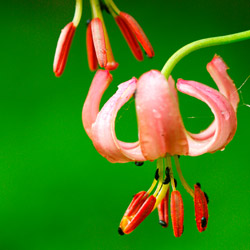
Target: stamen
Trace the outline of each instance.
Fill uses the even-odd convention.
[[[82,11],[82,0],[76,0],[75,11],[74,17],[72,23],[73,21],[74,26],[77,27],[81,19]]]
[[[194,187],[195,189],[194,198],[195,212],[196,224],[199,232],[205,231],[206,227],[207,227],[208,217],[208,210],[207,201],[205,195],[197,184],[195,184]]]
[[[168,154],[166,156],[166,160],[169,167],[169,173],[171,184],[173,191],[176,191],[175,178],[174,180],[172,168],[171,156]]]
[[[168,226],[169,219],[168,214],[169,192],[169,188],[165,196],[157,207],[158,209],[159,220],[159,224],[164,228]]]
[[[184,178],[182,172],[180,168],[179,159],[178,161],[178,156],[176,155],[175,154],[174,159],[175,163],[178,174],[182,184],[186,191],[193,197],[194,197],[194,192],[193,190],[188,184]]]
[[[180,192],[176,190],[171,193],[171,213],[172,223],[174,234],[175,237],[179,237],[182,235],[183,231],[184,213],[183,201],[181,196]]]
[[[153,195],[156,197],[156,202],[153,210],[159,205],[162,200],[166,195],[167,192],[169,188],[169,181],[165,181],[169,178],[168,171],[168,167],[164,166],[164,162],[163,158],[161,158],[157,160],[157,162],[159,165],[159,180],[157,188],[154,193]],[[162,169],[165,169],[166,174],[164,182],[163,180],[163,176],[164,170]]]
[[[103,34],[104,32],[105,47],[105,51],[100,51],[100,53],[105,53],[106,58],[107,56],[107,62],[104,64],[99,66],[104,67],[108,70],[113,70],[117,68],[118,67],[118,63],[115,61],[111,47],[107,31],[104,21],[102,13],[100,4],[98,0],[90,0],[92,11],[93,18],[99,18],[102,24]],[[98,51],[96,51],[97,55],[97,59],[98,57]],[[95,38],[94,40],[94,45],[95,43]]]
[[[109,10],[109,11],[112,15],[114,17],[118,15],[119,15],[120,11],[112,0],[104,0],[104,3],[105,1],[107,7]]]

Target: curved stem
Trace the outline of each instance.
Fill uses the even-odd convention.
[[[194,197],[194,192],[193,190],[188,184],[184,178],[181,170],[178,158],[177,154],[176,156],[175,154],[174,159],[175,163],[178,174],[182,184],[186,191],[193,197]]]
[[[82,0],[76,0],[75,11],[74,17],[72,23],[73,21],[74,26],[77,27],[80,21],[82,13]]]
[[[173,69],[178,62],[184,57],[192,52],[197,50],[200,49],[212,46],[227,44],[237,42],[248,39],[250,39],[250,31],[243,31],[245,32],[241,32],[234,34],[228,35],[209,38],[199,40],[186,45],[173,54],[168,60],[164,66],[161,72],[164,76],[165,75],[166,79],[168,79]]]

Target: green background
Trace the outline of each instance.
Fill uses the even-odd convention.
[[[0,136],[0,250],[48,250],[52,249],[85,250],[190,249],[250,249],[249,236],[250,215],[249,186],[249,135],[250,108],[245,105],[250,103],[250,79],[241,89],[242,98],[238,110],[238,130],[232,142],[227,146],[225,151],[194,157],[181,157],[180,161],[184,176],[191,186],[199,180],[210,199],[209,208],[209,221],[207,231],[199,233],[195,226],[193,201],[178,182],[178,188],[182,194],[185,210],[185,232],[181,238],[174,238],[170,222],[168,229],[163,229],[159,226],[157,212],[152,213],[132,234],[125,236],[118,235],[117,230],[121,218],[134,194],[151,186],[155,170],[155,163],[146,162],[143,167],[136,167],[133,163],[121,164],[111,164],[97,153],[82,127],[81,110],[94,74],[88,70],[85,45],[86,21],[90,16],[89,2],[84,0],[83,16],[74,38],[65,72],[61,78],[56,78],[52,72],[53,57],[60,30],[72,19],[74,10],[74,1],[48,0],[12,0],[0,2],[1,27],[0,110],[1,117]],[[114,93],[118,84],[151,69],[161,69],[168,58],[179,48],[188,43],[197,39],[247,30],[250,26],[250,0],[170,1],[116,0],[118,7],[134,16],[145,30],[155,50],[155,58],[137,62],[133,57],[126,43],[111,16],[105,13],[104,16],[115,58],[120,63],[119,67],[113,74],[114,80],[104,96],[102,103]],[[250,74],[250,40],[240,43],[204,49],[183,59],[174,70],[173,77],[199,81],[214,87],[216,87],[206,70],[206,65],[216,53],[222,56],[230,68],[229,73],[239,88]],[[212,120],[212,114],[206,105],[190,97],[180,94],[180,106],[186,128],[194,132],[204,129]],[[116,129],[119,139],[130,141],[137,139],[137,129],[134,102],[130,101],[118,114]]]

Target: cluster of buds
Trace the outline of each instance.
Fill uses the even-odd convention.
[[[93,71],[97,70],[98,65],[108,70],[114,70],[118,67],[118,63],[115,60],[112,51],[106,27],[103,18],[102,11],[105,10],[113,16],[136,59],[140,61],[143,60],[143,55],[140,44],[150,58],[154,56],[154,51],[149,41],[141,27],[133,17],[126,13],[120,11],[112,0],[104,0],[104,2],[97,0],[90,0],[90,4],[92,9],[92,19],[88,21],[87,26],[86,42],[87,50],[88,62],[90,70]],[[77,27],[80,21],[82,13],[82,0],[76,0],[75,14],[72,22],[68,23],[62,30],[58,41],[54,60],[53,69],[56,76],[58,77],[63,73],[67,60],[71,44]]]
[[[184,208],[182,196],[178,190],[176,190],[177,182],[173,175],[171,161],[171,157],[167,156],[165,160],[166,164],[165,165],[163,159],[158,160],[157,168],[154,180],[148,191],[142,191],[134,195],[133,199],[126,211],[120,223],[118,233],[122,235],[131,233],[154,209],[158,208],[159,224],[164,228],[168,227],[169,221],[169,198],[170,186],[172,187],[172,191],[170,201],[170,205],[172,224],[174,236],[179,238],[182,234],[184,229]],[[193,198],[195,211],[195,218],[198,231],[202,232],[206,230],[208,221],[208,196],[201,190],[201,186],[198,182],[194,186],[194,190],[187,184],[180,170],[178,157],[174,156],[175,162],[180,179],[184,187]],[[158,185],[154,193],[150,195],[154,188],[158,181]]]

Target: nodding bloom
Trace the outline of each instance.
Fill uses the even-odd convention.
[[[136,165],[142,165],[144,161],[156,161],[157,168],[154,177],[153,183],[147,191],[141,191],[134,196],[122,219],[118,230],[119,234],[130,234],[154,209],[158,208],[159,222],[162,227],[167,227],[169,220],[168,210],[170,198],[170,211],[174,236],[179,237],[183,234],[184,208],[182,197],[177,188],[177,183],[174,177],[172,159],[182,184],[194,201],[194,211],[197,228],[199,232],[206,230],[208,221],[208,195],[202,191],[200,183],[196,183],[192,189],[188,184],[181,171],[179,160],[180,155],[198,156],[207,153],[211,153],[224,150],[225,146],[233,139],[237,126],[237,119],[236,114],[239,98],[237,90],[233,82],[227,73],[227,67],[222,58],[216,55],[207,65],[207,69],[219,89],[217,90],[198,82],[179,79],[176,85],[170,74],[176,64],[186,55],[198,49],[210,46],[235,42],[250,38],[250,30],[231,35],[209,38],[196,41],[185,46],[172,55],[161,71],[153,70],[143,74],[138,80],[134,78],[119,85],[117,91],[99,111],[100,102],[103,94],[113,79],[108,70],[98,70],[93,80],[83,107],[82,116],[83,126],[98,152],[110,162],[115,163],[135,162]],[[177,90],[183,93],[198,99],[208,105],[214,116],[214,120],[207,129],[196,134],[186,131],[180,112]],[[120,108],[133,96],[135,100],[139,138],[137,142],[129,143],[118,140],[115,131],[115,119]],[[170,196],[170,187],[172,191]]]
[[[197,229],[201,232],[206,229],[208,220],[208,200],[199,183],[195,184],[193,190],[186,182],[181,171],[178,156],[183,155],[197,156],[208,152],[212,153],[219,150],[223,150],[232,139],[236,131],[237,124],[236,111],[239,100],[237,89],[227,73],[227,67],[220,57],[215,56],[206,68],[218,86],[219,91],[198,82],[178,79],[176,91],[174,80],[170,76],[168,80],[158,71],[152,70],[142,75],[138,80],[134,78],[119,85],[118,90],[106,103],[99,112],[99,106],[102,95],[112,80],[111,74],[107,71],[97,71],[92,83],[84,105],[82,114],[84,128],[91,139],[97,151],[109,161],[123,163],[133,161],[137,164],[147,160],[152,161],[157,160],[157,168],[154,180],[148,191],[142,191],[135,195],[124,215],[120,224],[119,234],[128,234],[134,230],[154,209],[158,208],[160,224],[165,228],[168,224],[168,210],[169,190],[171,185],[172,189],[170,204],[172,223],[175,237],[180,237],[183,231],[184,212],[182,196],[176,188],[176,182],[173,175],[171,158],[173,158],[181,181],[184,187],[194,200]],[[185,128],[180,114],[177,90],[205,102],[214,114],[215,119],[207,129],[197,134],[190,133]],[[118,111],[134,94],[138,122],[139,140],[133,143],[128,143],[118,140],[115,133],[115,119]],[[153,191],[157,183],[158,184],[154,192]]]
[[[101,11],[105,10],[113,16],[136,59],[140,61],[143,60],[143,55],[139,42],[149,57],[154,57],[154,51],[148,39],[140,26],[132,16],[119,10],[112,0],[106,0],[103,2],[100,0],[90,0],[92,11],[92,19],[87,24],[86,41],[88,62],[90,70],[95,71],[99,66],[109,70],[114,70],[118,67],[118,63],[115,60],[112,51],[107,31]],[[80,21],[82,13],[82,0],[76,0],[75,14],[72,22],[68,23],[62,30],[58,41],[54,60],[53,69],[56,76],[58,77],[63,73],[67,60],[71,44],[77,27]]]

